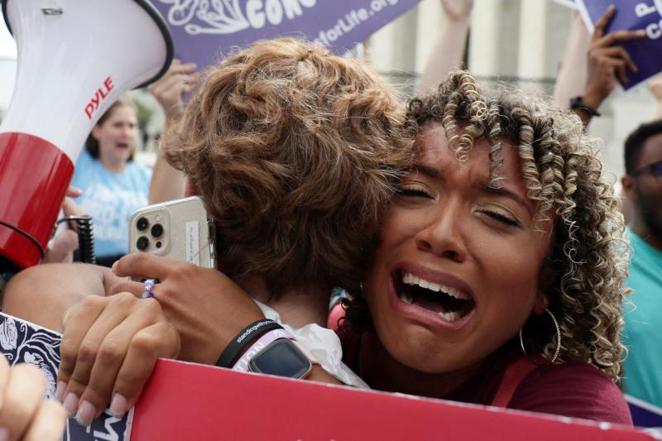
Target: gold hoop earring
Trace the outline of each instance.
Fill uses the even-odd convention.
[[[560,328],[556,319],[552,312],[546,307],[545,311],[551,318],[555,328],[556,334],[556,347],[552,358],[550,363],[554,363],[557,359],[560,352],[561,346],[561,337]],[[526,357],[527,353],[524,344],[522,328],[520,328],[519,334],[519,338],[521,349]]]

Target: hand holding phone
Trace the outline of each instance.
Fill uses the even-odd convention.
[[[215,268],[214,245],[214,231],[213,222],[209,219],[202,200],[196,196],[148,206],[137,210],[130,219],[129,238],[129,248],[130,252],[140,251],[162,256],[208,268]]]

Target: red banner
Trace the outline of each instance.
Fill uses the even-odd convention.
[[[243,373],[212,367],[160,360],[154,373],[135,410],[131,441],[218,440],[252,441],[259,440],[317,441],[380,440],[508,440],[512,441],[605,440],[623,441],[654,440],[652,436],[630,428],[563,418],[377,392]]]

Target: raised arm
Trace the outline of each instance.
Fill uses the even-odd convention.
[[[190,63],[183,64],[178,60],[174,60],[170,68],[163,78],[149,86],[149,90],[154,96],[163,108],[166,116],[164,134],[173,121],[180,117],[184,107],[182,96],[193,89],[198,79],[198,75],[195,71],[197,65]],[[154,166],[149,192],[149,203],[152,204],[180,198],[184,196],[185,177],[183,173],[170,166],[165,159],[165,152],[161,142],[158,150],[156,162]]]
[[[437,86],[449,72],[462,68],[462,62],[468,33],[470,25],[470,17],[473,6],[473,0],[441,0],[443,15],[440,27],[441,29],[427,63],[418,88],[419,93],[424,93]]]
[[[571,98],[582,95],[584,91],[587,77],[587,69],[586,56],[590,43],[591,38],[581,17],[579,12],[575,11],[572,15],[570,28],[562,61],[558,72],[554,90],[553,101],[556,106],[563,108],[567,108]]]
[[[572,110],[576,112],[586,128],[592,118],[597,115],[600,105],[613,91],[618,81],[625,82],[628,74],[638,70],[636,65],[621,44],[628,41],[641,39],[645,37],[645,31],[641,30],[629,31],[625,30],[617,31],[606,34],[606,29],[616,13],[616,8],[612,5],[607,10],[596,22],[586,53],[585,69],[586,75],[586,82],[583,92],[573,101]],[[563,76],[559,75],[558,93],[554,93],[556,102],[563,107],[568,107],[570,103],[565,104],[557,102],[573,87],[567,84],[571,81],[576,81],[577,77],[572,75],[582,75],[584,69],[582,65],[573,65],[576,61],[575,57],[569,56],[570,60],[564,71]]]

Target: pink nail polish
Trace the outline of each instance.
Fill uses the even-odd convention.
[[[73,417],[76,413],[78,408],[79,398],[73,393],[69,393],[64,400],[63,406],[69,417]]]
[[[97,412],[95,408],[89,401],[85,400],[80,403],[80,405],[75,417],[76,421],[82,426],[86,427],[90,425],[94,418]]]
[[[111,415],[117,418],[120,418],[124,416],[128,410],[129,406],[127,399],[123,395],[116,393],[113,397],[111,403],[109,411]]]

